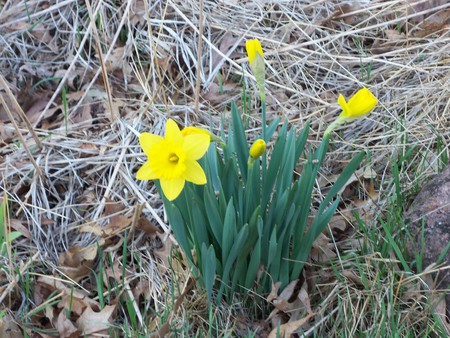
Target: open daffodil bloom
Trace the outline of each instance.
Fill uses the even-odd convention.
[[[366,88],[362,88],[354,95],[347,102],[341,93],[338,98],[338,102],[342,109],[342,113],[338,117],[327,129],[325,132],[325,135],[329,135],[329,133],[337,127],[347,122],[351,122],[364,116],[370,112],[377,104],[377,98]]]
[[[140,144],[148,158],[147,162],[137,171],[137,179],[142,180],[152,180],[159,179],[162,190],[167,199],[171,201],[177,198],[183,189],[186,181],[201,185],[206,184],[206,176],[202,168],[197,161],[206,153],[210,143],[210,136],[202,133],[196,133],[185,136],[184,137],[174,120],[168,119],[166,126],[165,137],[149,133],[142,133],[139,138]]]

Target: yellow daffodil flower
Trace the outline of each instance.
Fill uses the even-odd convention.
[[[139,140],[141,146],[148,158],[147,162],[137,171],[137,180],[152,180],[159,179],[162,190],[167,199],[171,201],[177,198],[183,189],[186,181],[200,185],[207,184],[206,176],[202,168],[197,161],[206,153],[210,143],[210,136],[203,133],[197,133],[184,136],[174,121],[170,119],[166,123],[165,137],[145,132],[140,135]]]
[[[260,42],[256,39],[251,40],[246,40],[246,49],[252,71],[255,77],[260,94],[261,100],[265,102],[265,87],[264,89],[265,81],[265,71],[264,54]]]
[[[335,128],[347,122],[351,122],[364,116],[370,112],[377,104],[377,98],[371,93],[369,89],[363,88],[350,98],[351,99],[347,102],[342,94],[339,95],[338,102],[342,109],[342,113],[338,117],[327,129],[325,132],[325,135],[329,135]]]
[[[252,145],[249,151],[251,158],[256,159],[263,155],[263,154],[265,151],[266,147],[266,143],[265,141],[261,139],[257,139]]]

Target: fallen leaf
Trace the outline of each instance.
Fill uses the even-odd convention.
[[[413,37],[421,37],[419,38],[427,37],[433,34],[441,33],[442,35],[449,30],[450,26],[450,9],[443,9],[432,15],[428,17],[421,23],[416,26],[412,33]]]
[[[231,100],[233,96],[239,95],[240,91],[238,87],[238,83],[230,82],[224,82],[221,87],[215,83],[211,83],[208,89],[202,92],[201,97],[209,103],[210,105],[215,106],[224,104]]]
[[[313,244],[309,255],[312,260],[316,262],[326,262],[330,260],[332,258],[336,257],[336,253],[329,248],[330,240],[327,236],[322,233],[320,233],[316,240],[315,240]]]
[[[436,8],[446,4],[449,0],[429,0],[425,1],[421,0],[408,0],[407,11],[407,15],[409,16],[414,15],[412,18],[408,19],[414,23],[421,23],[427,18],[435,14],[437,10],[432,10]],[[418,15],[413,14],[420,12],[425,12]]]
[[[19,327],[14,320],[8,313],[4,314],[0,320],[0,337],[5,338],[22,338],[24,337],[22,332]]]
[[[122,259],[116,258],[113,264],[113,266],[108,267],[103,275],[103,278],[105,285],[109,285],[109,283],[108,278],[112,278],[116,280],[118,284],[122,283],[122,278],[125,277],[126,279],[129,278],[134,275],[133,272],[129,271],[127,268],[123,269],[121,260]],[[123,271],[125,271],[125,276],[123,276]]]
[[[97,244],[94,244],[86,247],[76,246],[72,247],[68,250],[60,254],[59,259],[59,269],[69,277],[77,282],[88,275],[92,272],[93,261],[97,254]]]
[[[234,47],[238,47],[240,45],[236,43],[243,38],[235,36],[230,32],[226,32],[223,36],[220,42],[219,48],[220,52],[224,54],[225,56],[231,50],[229,49],[235,45],[237,45]],[[211,62],[212,70],[212,71],[216,70],[216,68],[221,66],[223,63],[223,56],[218,53],[214,50],[212,50]],[[238,54],[236,51],[232,51],[230,55],[228,56],[231,58],[238,56]]]
[[[81,332],[80,331],[66,316],[66,311],[62,310],[59,314],[55,323],[54,324],[55,328],[59,333],[59,337],[64,338],[76,338],[81,336]]]
[[[161,232],[161,230],[153,223],[143,216],[141,216],[138,221],[137,224],[136,228],[143,231],[148,234],[151,235],[155,235],[159,232]]]
[[[308,323],[308,322],[315,314],[316,313],[311,313],[305,317],[300,319],[283,324],[274,328],[270,333],[268,337],[269,338],[285,337],[289,337],[293,334],[299,329],[303,326]]]
[[[40,292],[43,297],[43,301],[42,302],[46,300],[51,293],[56,290],[61,291],[65,295],[76,298],[88,305],[92,307],[99,307],[99,303],[89,298],[86,292],[80,290],[72,286],[70,287],[68,286],[60,280],[50,276],[41,276],[37,279],[37,283],[35,287],[42,287]],[[35,299],[36,297],[36,291],[35,293]]]
[[[85,247],[81,246],[74,246],[70,248],[66,251],[60,254],[59,259],[59,264],[73,267],[77,267],[80,263],[86,260],[90,261],[94,260],[97,254],[98,249],[96,244]]]
[[[91,307],[87,307],[83,313],[80,317],[76,322],[83,335],[88,335],[96,333],[101,333],[108,330],[111,326],[116,308],[116,305],[106,305],[103,309],[96,313]]]

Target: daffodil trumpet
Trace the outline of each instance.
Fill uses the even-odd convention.
[[[375,96],[366,88],[362,88],[354,95],[347,102],[341,93],[338,98],[338,103],[342,109],[342,113],[338,117],[333,123],[329,125],[325,132],[325,136],[327,136],[336,128],[345,123],[354,121],[363,117],[369,113],[377,104],[377,100]]]

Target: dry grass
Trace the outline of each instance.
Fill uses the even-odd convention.
[[[323,173],[325,177],[336,173],[355,150],[366,149],[371,153],[368,166],[377,172],[376,187],[381,193],[371,219],[382,217],[388,212],[393,190],[390,161],[415,146],[401,170],[401,183],[406,192],[417,186],[440,168],[450,140],[450,77],[448,24],[427,25],[426,19],[439,10],[450,10],[447,1],[422,2],[416,7],[404,0],[361,2],[361,7],[340,7],[330,1],[203,1],[202,47],[199,51],[199,3],[195,1],[72,2],[10,1],[0,5],[0,70],[12,93],[0,88],[5,103],[14,113],[16,99],[34,128],[29,128],[16,112],[19,134],[4,109],[0,107],[0,155],[1,195],[8,203],[10,228],[24,233],[11,248],[13,254],[2,258],[2,298],[16,320],[48,328],[27,313],[37,305],[35,299],[24,306],[23,275],[35,284],[41,274],[60,279],[77,290],[86,290],[95,301],[100,301],[96,283],[90,276],[75,281],[68,276],[60,255],[77,246],[87,246],[101,239],[100,246],[109,261],[127,272],[121,291],[115,297],[142,287],[128,303],[135,309],[139,330],[144,336],[158,329],[174,308],[171,299],[175,299],[183,292],[172,285],[178,270],[172,271],[159,260],[174,244],[164,217],[161,201],[151,183],[137,181],[134,176],[144,159],[136,137],[140,131],[160,132],[168,115],[183,125],[213,123],[216,128],[231,99],[240,102],[243,75],[253,98],[257,97],[243,46],[246,39],[258,38],[264,47],[267,65],[268,119],[279,116],[300,129],[307,119],[312,123],[312,145],[339,112],[336,99],[339,92],[348,97],[365,85],[379,98],[379,105],[369,117],[337,132]],[[334,277],[328,286],[311,290],[311,299],[324,319],[320,330],[313,326],[307,335],[350,336],[367,331],[380,320],[383,290],[392,290],[386,295],[394,294],[402,281],[389,260],[383,265],[371,264],[366,256],[358,256],[352,263],[340,257],[329,265],[361,275],[364,270],[369,278],[362,290]],[[421,336],[431,317],[430,308],[422,309],[423,302],[407,300],[399,306],[395,318],[413,331],[412,336]],[[209,320],[203,295],[197,309],[182,303],[172,315],[172,323],[192,320],[192,327],[176,334],[188,336],[208,331]],[[222,323],[223,335],[235,326],[235,317],[244,309],[237,307],[217,310],[216,323]],[[117,336],[128,334],[121,323],[130,321],[128,308],[119,302],[115,319]],[[140,217],[149,220],[163,230],[165,236],[142,230]],[[85,229],[109,224],[118,227],[106,235]],[[248,320],[263,319],[260,310],[254,310]],[[418,276],[409,278],[410,287],[420,284]],[[99,257],[88,265],[98,273]],[[259,128],[259,117],[254,114],[250,125]],[[31,132],[36,134],[43,146],[40,150]],[[355,230],[353,237],[361,239],[365,235]],[[107,205],[121,205],[118,209],[108,210]],[[124,217],[119,221],[113,221],[114,214]],[[27,264],[26,270],[15,269],[21,264]],[[385,280],[376,276],[382,270]],[[363,315],[372,309],[374,316]],[[188,277],[180,277],[182,286]]]

